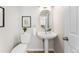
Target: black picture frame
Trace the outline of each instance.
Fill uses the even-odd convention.
[[[22,16],[22,27],[31,28],[31,16]],[[27,24],[26,25],[26,23],[27,23]]]
[[[2,7],[0,7],[0,27],[4,27],[5,25],[4,21],[5,15],[5,9]]]

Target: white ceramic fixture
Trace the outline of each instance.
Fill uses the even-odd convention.
[[[44,49],[45,53],[48,53],[48,41],[49,39],[53,39],[58,35],[56,33],[49,31],[47,32],[37,32],[37,36],[42,39],[44,39],[44,43],[45,51]]]
[[[27,51],[26,51],[30,42],[30,41],[32,38],[32,29],[28,29],[27,31],[22,34],[21,35],[21,43],[20,43],[13,48],[11,52],[12,53],[27,53]]]
[[[44,38],[48,39],[52,39],[56,37],[58,35],[56,33],[49,31],[51,32],[47,31],[49,32],[37,32],[37,35],[42,39],[46,39]]]

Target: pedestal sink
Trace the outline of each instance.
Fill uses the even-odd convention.
[[[57,35],[57,34],[51,31],[47,31],[49,32],[37,32],[37,36],[42,39],[44,39],[44,43],[45,51],[44,49],[45,53],[48,53],[48,40],[50,39],[54,39]]]

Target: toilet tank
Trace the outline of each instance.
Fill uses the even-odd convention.
[[[21,35],[21,43],[26,43],[27,45],[30,41],[32,37],[32,29],[29,29]]]

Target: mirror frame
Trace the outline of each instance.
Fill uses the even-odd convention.
[[[0,27],[4,27],[5,26],[4,22],[5,14],[4,16],[5,10],[3,7],[0,7],[0,9],[2,9],[1,13],[0,13],[2,18],[1,21],[2,21],[2,25],[0,25]]]

